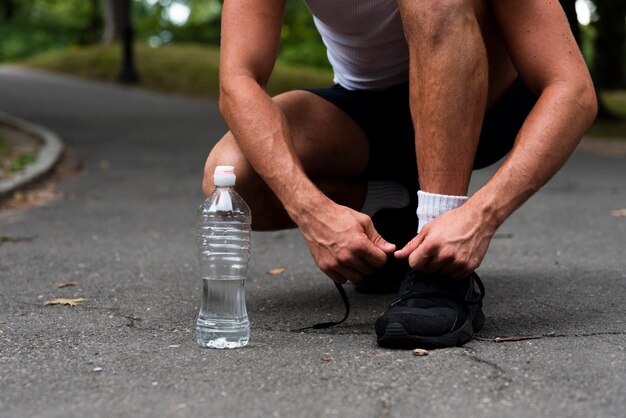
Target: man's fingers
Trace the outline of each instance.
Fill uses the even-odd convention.
[[[357,283],[360,282],[364,275],[360,273],[360,272],[353,268],[349,266],[345,266],[338,267],[336,270],[338,274],[345,278],[349,281],[353,283]]]
[[[363,223],[364,230],[366,234],[369,239],[374,245],[382,250],[386,253],[390,253],[397,249],[396,248],[395,244],[390,243],[383,238],[376,230],[370,218],[368,217]]]
[[[350,266],[361,274],[365,276],[366,275],[372,274],[377,268],[377,267],[373,265],[365,258],[361,256],[356,259]]]
[[[435,257],[429,257],[427,261],[421,268],[421,270],[425,272],[430,274],[431,273],[441,272],[442,267],[442,263],[440,260]]]
[[[383,251],[374,245],[364,235],[360,240],[353,244],[336,255],[336,263],[335,267],[345,266],[353,269],[363,275],[367,275],[373,273],[377,268],[382,266],[385,263],[387,256]]]
[[[410,267],[414,270],[421,270],[428,264],[430,260],[433,255],[431,252],[431,248],[426,245],[419,245],[416,250],[411,253],[408,260]]]
[[[387,258],[387,254],[367,239],[364,239],[362,245],[362,246],[358,252],[358,255],[374,268],[379,268],[386,264]]]
[[[395,257],[401,259],[409,257],[418,247],[422,242],[424,238],[423,234],[418,234],[401,249],[394,253]]]

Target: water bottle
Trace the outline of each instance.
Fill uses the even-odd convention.
[[[233,166],[217,166],[214,173],[215,190],[198,209],[199,222],[198,229],[198,254],[200,269],[203,281],[203,300],[196,324],[197,341],[200,346],[220,349],[243,347],[248,343],[250,332],[245,300],[244,286],[250,255],[250,238],[251,210],[234,189],[236,179]]]

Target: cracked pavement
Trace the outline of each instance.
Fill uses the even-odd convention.
[[[353,312],[346,323],[331,329],[292,333],[293,329],[341,317],[344,308],[334,287],[316,268],[296,230],[253,234],[253,258],[246,288],[253,335],[249,346],[240,350],[218,351],[196,347],[193,329],[202,290],[194,259],[195,210],[202,198],[200,184],[204,157],[225,129],[214,104],[4,67],[0,69],[0,110],[43,125],[58,133],[83,162],[83,172],[61,183],[62,197],[42,207],[0,211],[0,236],[11,238],[0,243],[0,417],[155,417],[211,416],[216,417],[300,417],[513,416],[623,417],[626,406],[626,260],[626,218],[611,216],[610,211],[626,207],[625,160],[576,153],[563,170],[501,228],[480,271],[486,287],[486,325],[475,340],[463,347],[432,351],[425,357],[414,357],[410,352],[378,349],[372,324],[392,297],[357,294],[348,288]],[[45,300],[58,297],[85,297],[88,301],[76,307],[42,306]],[[475,173],[473,189],[488,179],[494,167]],[[538,336],[542,338],[496,343],[495,337]],[[78,286],[57,289],[55,282],[78,281]],[[285,273],[273,276],[265,271],[280,266]],[[37,237],[31,241],[19,241],[18,237]],[[335,360],[321,361],[327,353]]]

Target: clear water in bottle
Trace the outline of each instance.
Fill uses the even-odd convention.
[[[203,295],[201,308],[196,322],[196,332],[198,344],[203,347],[220,348],[235,348],[244,346],[249,342],[250,329],[245,300],[245,290],[244,286],[250,255],[250,235],[251,213],[249,208],[242,198],[236,193],[233,187],[235,183],[234,169],[230,166],[217,166],[214,176],[216,189],[199,208],[198,243],[198,255],[203,284]]]

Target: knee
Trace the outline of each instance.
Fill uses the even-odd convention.
[[[451,35],[464,30],[470,25],[477,23],[476,17],[477,3],[481,0],[423,0],[415,1],[399,0],[399,7],[403,25],[409,45],[417,44],[435,47],[443,46]]]
[[[232,134],[229,131],[215,146],[211,151],[205,163],[203,181],[202,185],[204,194],[207,196],[213,192],[214,188],[213,174],[216,167],[220,165],[230,165],[235,167],[235,173],[237,177],[236,184],[237,191],[241,194],[250,187],[246,187],[250,182],[253,175],[253,171],[244,155],[239,148]]]

